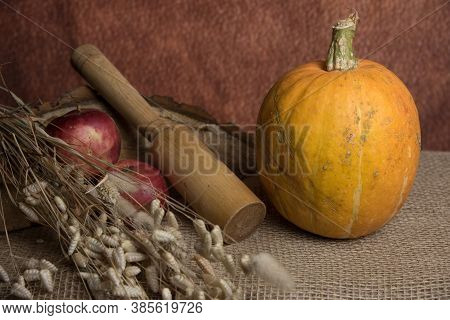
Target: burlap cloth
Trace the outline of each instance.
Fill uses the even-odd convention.
[[[255,234],[245,241],[229,248],[230,251],[251,253],[262,252],[270,252],[283,263],[295,278],[296,286],[292,292],[284,293],[278,291],[253,278],[239,278],[238,280],[246,292],[246,298],[251,299],[450,299],[450,202],[449,195],[450,173],[450,153],[438,152],[423,152],[420,169],[413,189],[406,203],[399,214],[386,226],[376,233],[361,239],[344,241],[324,239],[302,231],[282,219],[274,212],[269,212],[265,221]],[[57,263],[60,269],[56,276],[55,292],[51,295],[35,289],[35,298],[44,299],[56,298],[61,299],[88,299],[89,295],[69,263],[65,261],[60,253],[59,244],[44,227],[33,228],[9,234],[12,252],[16,257],[44,257]],[[13,265],[10,258],[6,238],[3,234],[0,238],[0,263],[14,276]],[[0,299],[10,298],[6,284],[0,284]]]

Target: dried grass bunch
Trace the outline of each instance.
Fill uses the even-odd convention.
[[[29,220],[48,226],[58,235],[64,256],[72,260],[92,296],[96,298],[122,298],[145,299],[159,295],[164,299],[242,299],[245,295],[234,280],[237,272],[254,273],[283,289],[292,288],[292,280],[283,267],[268,254],[234,256],[226,252],[221,229],[201,219],[190,209],[172,198],[165,198],[163,206],[159,200],[154,200],[149,211],[144,208],[137,209],[133,203],[121,196],[121,185],[133,182],[136,177],[126,173],[114,174],[104,166],[112,166],[97,159],[79,153],[61,140],[51,137],[46,133],[39,117],[15,95],[10,92],[17,103],[18,107],[0,106],[0,172],[4,191]],[[41,281],[42,287],[51,292],[53,288],[52,276],[56,270],[52,263],[45,260],[32,259],[25,262],[25,271],[18,273],[15,281],[11,286],[11,293],[21,298],[33,298],[26,284],[32,281]],[[184,216],[191,220],[199,237],[194,251],[190,244],[186,243],[175,213]],[[0,265],[1,281],[13,282]],[[85,171],[86,163],[98,173],[95,177]],[[84,166],[74,165],[68,156],[80,159]]]

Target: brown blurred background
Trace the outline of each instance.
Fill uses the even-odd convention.
[[[9,87],[27,101],[52,100],[83,82],[71,67],[69,61],[72,47],[89,42],[97,45],[142,93],[172,96],[179,101],[202,106],[221,121],[242,124],[254,123],[262,100],[272,84],[284,73],[297,65],[325,57],[331,34],[331,26],[336,20],[347,16],[352,8],[357,8],[361,19],[355,43],[357,55],[378,61],[396,73],[407,85],[415,99],[421,117],[423,149],[450,150],[449,102],[450,56],[449,51],[450,7],[447,0],[405,0],[355,1],[317,0],[267,1],[263,0],[231,1],[158,0],[138,1],[63,1],[59,0],[25,1],[0,0],[0,24],[1,36],[0,59],[3,75]],[[8,7],[5,3],[18,10],[20,14]]]

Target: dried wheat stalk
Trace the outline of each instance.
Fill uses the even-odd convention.
[[[118,177],[111,177],[105,169],[99,166],[100,160],[78,153],[62,141],[47,135],[39,121],[22,101],[14,95],[19,107],[0,107],[0,173],[4,188],[11,199],[29,220],[46,225],[57,233],[62,245],[64,255],[72,260],[81,277],[95,298],[117,298],[146,299],[158,292],[163,299],[240,299],[244,297],[241,288],[232,280],[237,272],[261,274],[264,278],[288,290],[292,285],[292,281],[284,269],[272,258],[257,256],[252,257],[244,256],[239,259],[241,263],[237,265],[233,256],[227,253],[224,247],[222,231],[218,226],[211,226],[200,218],[190,209],[171,198],[166,198],[164,208],[158,199],[153,201],[150,210],[143,208],[135,209],[134,205],[120,195]],[[30,292],[26,287],[27,282],[40,281],[43,288],[50,292],[53,290],[53,275],[57,270],[51,261],[32,259],[25,263],[26,270],[18,276],[11,288],[11,294],[21,298],[33,298]],[[199,239],[195,253],[189,251],[174,212],[181,214],[192,220]],[[95,178],[83,171],[82,167],[71,164],[58,150],[63,150],[67,153],[80,159],[98,171],[100,178]],[[0,266],[2,280],[9,281],[8,276]],[[122,178],[131,180],[136,178],[124,174]]]

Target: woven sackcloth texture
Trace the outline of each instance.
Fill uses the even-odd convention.
[[[265,221],[255,234],[241,243],[233,245],[227,250],[236,253],[244,253],[269,252],[282,262],[292,274],[296,284],[295,289],[287,293],[280,292],[253,278],[239,278],[238,280],[246,292],[246,298],[251,299],[450,299],[450,201],[449,197],[450,171],[450,153],[423,152],[420,167],[413,190],[401,211],[391,222],[378,232],[363,238],[354,240],[331,240],[318,237],[302,231],[282,219],[274,212],[269,212]],[[56,276],[55,292],[50,295],[34,288],[35,298],[81,299],[89,297],[75,271],[60,253],[59,244],[43,226],[10,233],[9,238],[12,252],[18,262],[20,257],[44,257],[58,264],[59,270]],[[0,235],[0,263],[14,276],[14,271],[6,236]],[[10,298],[8,286],[0,283],[0,298],[5,299]]]

